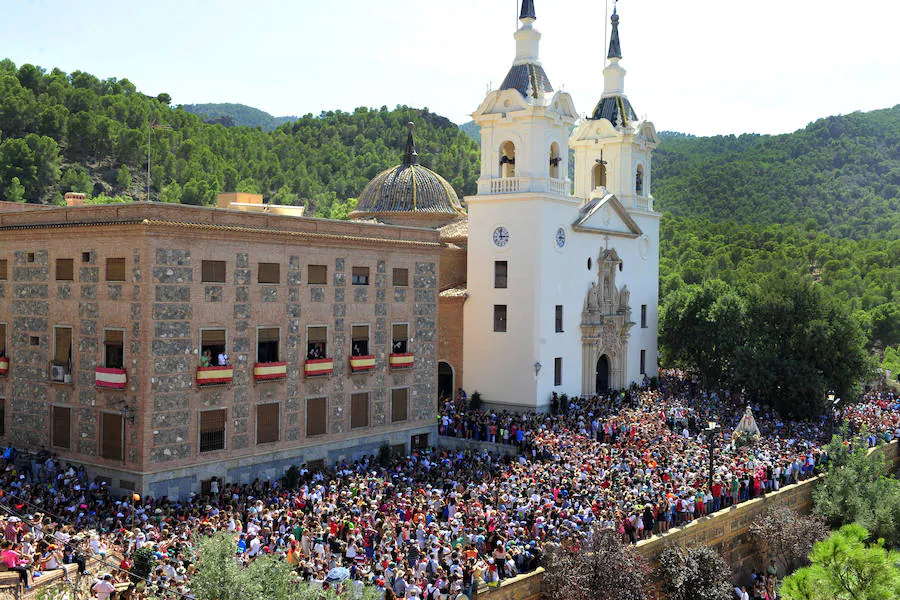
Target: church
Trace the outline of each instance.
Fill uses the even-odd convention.
[[[477,391],[489,406],[546,410],[553,394],[590,395],[639,383],[657,372],[657,329],[660,214],[653,207],[651,153],[660,142],[652,122],[640,119],[625,92],[618,11],[613,12],[603,91],[591,113],[581,119],[570,94],[555,90],[539,56],[540,34],[533,0],[523,0],[515,40],[515,59],[499,89],[490,91],[472,117],[481,130],[481,171],[476,195],[461,200],[444,178],[419,164],[411,126],[403,164],[379,174],[365,189],[351,218],[441,230],[438,348],[438,389],[444,399],[461,387],[471,394]],[[569,147],[574,151],[574,182],[569,178]]]

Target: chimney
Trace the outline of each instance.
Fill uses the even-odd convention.
[[[73,192],[69,192],[65,194],[65,199],[67,207],[73,207],[84,206],[86,198],[85,194]]]

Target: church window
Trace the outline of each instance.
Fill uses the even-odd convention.
[[[648,327],[647,322],[648,322],[647,317],[647,306],[648,305],[645,304],[641,305],[641,328],[646,328]]]
[[[563,333],[563,305],[555,305],[555,332],[559,333]]]
[[[506,289],[508,285],[508,261],[495,261],[495,276],[494,285],[495,289]]]
[[[640,374],[645,376],[646,372],[646,350],[641,349],[640,354]]]
[[[516,151],[515,146],[512,142],[508,141],[501,144],[500,155],[500,176],[504,178],[510,178],[515,177]]]
[[[557,356],[554,360],[554,386],[562,386],[562,358]]]
[[[638,165],[636,174],[635,179],[635,186],[636,194],[640,196],[644,195],[644,170],[642,165]]]
[[[560,165],[562,161],[560,154],[559,143],[553,142],[550,149],[550,177],[556,179],[560,179]]]
[[[494,332],[507,332],[507,305],[494,305]]]
[[[607,174],[606,165],[602,163],[596,163],[593,169],[593,180],[592,189],[596,189],[600,187],[605,187],[607,184]]]

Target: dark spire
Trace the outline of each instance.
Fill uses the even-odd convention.
[[[521,11],[519,19],[522,20],[528,18],[536,20],[536,17],[533,0],[522,0],[522,6]]]
[[[614,11],[612,17],[611,17],[612,31],[607,59],[611,59],[615,58],[620,59],[622,58],[619,34],[618,30],[619,18],[616,7],[614,7]]]
[[[415,126],[413,122],[409,122],[407,125],[408,131],[408,135],[404,158],[404,165],[414,165],[418,164],[418,159],[413,132],[414,132]]]

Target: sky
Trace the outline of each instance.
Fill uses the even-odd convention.
[[[0,58],[70,71],[82,70],[103,78],[129,78],[144,94],[170,93],[174,104],[229,102],[248,104],[277,116],[395,105],[422,106],[462,124],[479,105],[490,85],[499,86],[512,62],[518,0],[152,0],[140,3],[127,0],[0,0]],[[651,118],[657,128],[700,135],[791,132],[825,116],[900,105],[900,53],[897,49],[900,3],[893,0],[785,0],[765,2],[742,0],[620,0],[618,9],[627,94],[639,115]],[[534,0],[538,19],[534,26],[542,32],[541,60],[555,88],[571,93],[579,113],[590,113],[602,93],[607,22],[605,0]]]

